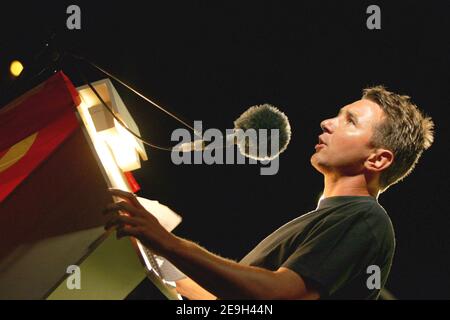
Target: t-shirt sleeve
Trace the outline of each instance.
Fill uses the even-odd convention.
[[[311,230],[306,237],[298,247],[281,266],[294,271],[315,286],[319,291],[322,298],[331,295],[360,273],[363,265],[367,265],[367,261],[371,260],[375,256],[376,245],[374,237],[364,219],[363,215],[359,214],[353,214],[337,219],[321,222]]]

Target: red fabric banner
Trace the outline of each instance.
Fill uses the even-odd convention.
[[[80,98],[74,86],[63,72],[58,72],[46,81],[26,93],[13,101],[6,106],[0,109],[0,150],[4,150],[43,128],[51,123],[68,111],[75,111],[75,107],[80,104]]]
[[[63,73],[59,72],[42,84],[29,91],[11,103],[0,110],[0,203],[35,169],[66,139],[70,136],[79,125],[75,113],[75,107],[81,102],[76,90],[70,81]]]

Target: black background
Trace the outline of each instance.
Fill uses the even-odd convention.
[[[413,174],[380,196],[379,201],[391,216],[396,232],[397,250],[387,288],[399,299],[450,299],[450,254],[448,194],[449,190],[448,113],[449,104],[450,10],[443,1],[407,1],[375,2],[359,1],[259,2],[189,1],[151,1],[39,2],[2,3],[0,26],[0,56],[1,104],[8,102],[61,67],[76,86],[82,84],[70,60],[60,60],[36,77],[37,72],[50,64],[52,52],[69,50],[82,54],[187,121],[202,120],[205,128],[232,129],[234,120],[250,106],[267,102],[276,105],[289,116],[293,134],[288,150],[281,155],[279,173],[273,176],[260,176],[258,165],[173,165],[168,152],[147,149],[149,159],[134,174],[142,189],[138,195],[163,202],[185,218],[174,233],[195,241],[215,253],[238,260],[269,233],[291,219],[315,208],[323,186],[323,177],[311,167],[309,160],[320,132],[320,121],[336,114],[340,107],[359,99],[363,88],[370,85],[383,84],[393,91],[409,95],[436,123],[435,143],[423,156]],[[180,125],[119,85],[115,85],[146,139],[160,145],[170,145],[170,133]],[[66,30],[66,9],[69,4],[79,4],[82,15],[82,29],[77,31]],[[366,29],[366,9],[371,3],[381,6],[382,30]],[[8,64],[14,57],[23,60],[26,69],[22,77],[13,81],[8,75]],[[105,77],[83,66],[91,81]],[[56,35],[48,50],[41,51],[52,33]]]

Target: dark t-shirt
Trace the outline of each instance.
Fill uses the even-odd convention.
[[[241,263],[273,270],[284,267],[296,272],[309,284],[319,290],[322,299],[377,299],[380,290],[373,287],[376,282],[376,272],[372,267],[368,270],[368,266],[379,266],[381,289],[386,282],[391,266],[395,248],[395,237],[391,221],[383,207],[377,202],[376,198],[369,196],[335,196],[322,199],[316,209],[293,220],[281,227],[266,238],[241,260]]]

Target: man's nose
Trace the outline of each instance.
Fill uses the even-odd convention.
[[[325,119],[327,120],[323,120],[320,124],[320,126],[324,132],[329,133],[331,133],[332,129],[332,119]]]

